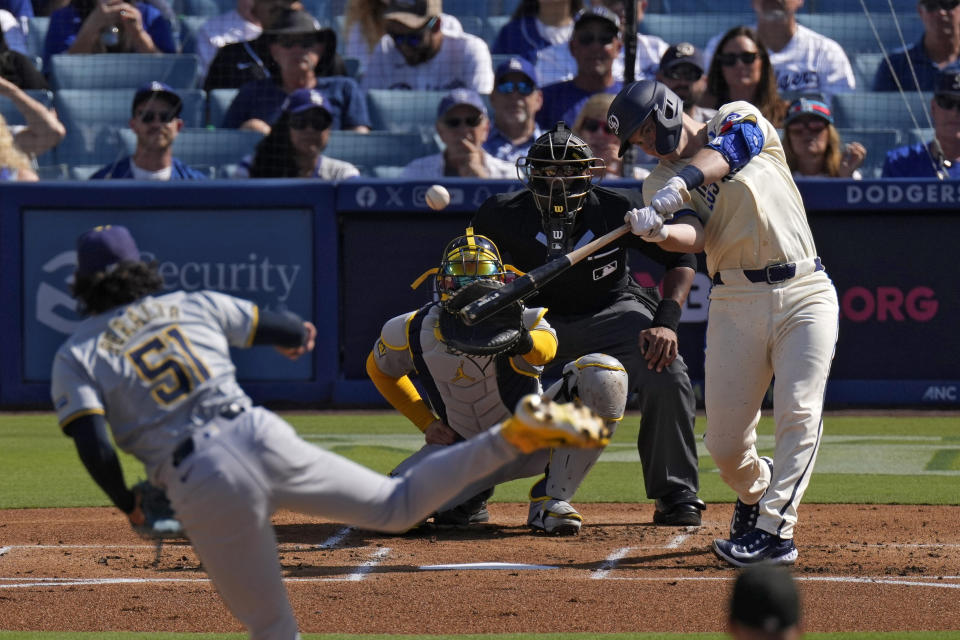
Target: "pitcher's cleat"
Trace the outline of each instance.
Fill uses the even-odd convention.
[[[584,406],[573,403],[559,404],[531,393],[520,400],[514,415],[502,424],[501,436],[523,453],[530,453],[543,448],[597,448],[605,446],[609,443],[610,429],[600,417]]]

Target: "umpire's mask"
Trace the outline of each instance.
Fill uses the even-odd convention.
[[[560,121],[552,130],[540,136],[532,145],[527,156],[517,159],[518,177],[532,193],[541,215],[543,229],[548,238],[548,258],[560,256],[572,250],[573,239],[572,235],[577,212],[583,207],[584,201],[593,186],[592,182],[595,176],[601,176],[606,169],[603,160],[594,156],[593,152],[583,140],[571,132],[564,122]]]

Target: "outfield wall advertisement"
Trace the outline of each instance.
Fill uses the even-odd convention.
[[[75,262],[74,241],[79,232],[97,224],[120,223],[130,226],[147,257],[156,258],[167,288],[210,288],[251,299],[269,309],[288,309],[313,320],[321,333],[314,356],[292,364],[267,348],[236,352],[239,378],[257,401],[308,404],[321,407],[382,406],[382,401],[365,374],[364,362],[385,320],[432,300],[430,278],[416,290],[410,285],[427,270],[436,267],[444,244],[463,229],[478,205],[495,193],[521,188],[516,181],[447,180],[452,205],[440,213],[429,210],[422,199],[429,183],[352,180],[335,187],[311,181],[214,182],[196,186],[139,184],[127,181],[93,185],[65,183],[5,186],[0,203],[0,286],[6,309],[0,318],[7,340],[0,344],[0,407],[45,406],[52,354],[80,319],[68,291]],[[954,345],[960,302],[951,246],[960,235],[960,219],[951,193],[960,193],[960,182],[904,181],[818,181],[801,183],[821,257],[837,287],[841,304],[840,335],[827,400],[834,405],[960,405],[960,370]],[[711,284],[705,272],[697,273],[680,327],[681,350],[700,394],[703,386],[703,347]],[[658,285],[663,271],[638,254],[631,256],[633,276],[644,286]]]

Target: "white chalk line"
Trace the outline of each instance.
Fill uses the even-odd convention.
[[[314,546],[319,549],[331,549],[337,547],[337,545],[351,533],[354,528],[347,526],[338,531],[326,540]]]
[[[618,562],[622,559],[632,550],[636,549],[636,547],[625,547],[616,550],[610,554],[606,558],[598,569],[592,573],[591,578],[599,580],[606,578],[613,569],[617,566]]]

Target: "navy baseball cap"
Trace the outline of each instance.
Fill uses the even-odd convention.
[[[179,116],[182,109],[182,99],[171,86],[159,81],[153,81],[141,86],[136,92],[132,104],[132,112],[135,113],[138,106],[149,99],[155,96],[162,96],[168,99],[172,103],[176,110],[176,115]]]
[[[619,32],[621,28],[621,21],[619,17],[616,13],[604,6],[593,6],[579,12],[575,18],[574,31],[591,20],[602,20],[609,23]]]
[[[299,89],[290,93],[282,104],[282,110],[287,113],[296,114],[314,108],[320,108],[330,114],[326,99],[321,90],[315,89]]]
[[[95,227],[81,234],[77,240],[77,274],[83,276],[90,276],[103,271],[110,271],[112,267],[123,261],[140,261],[140,253],[132,236],[126,227],[117,225],[104,225]]]
[[[788,108],[783,124],[785,126],[799,117],[807,115],[812,115],[820,117],[830,124],[834,124],[834,121],[831,110],[825,99],[821,95],[813,96],[800,97],[791,102]]]
[[[313,16],[305,11],[294,9],[285,9],[279,16],[276,21],[270,28],[265,31],[269,36],[315,34],[323,31],[323,25]]]
[[[956,96],[960,96],[960,64],[955,63],[947,66],[939,71],[936,77],[935,94],[947,94]]]
[[[468,105],[474,107],[485,116],[487,115],[487,109],[480,95],[475,90],[464,88],[458,88],[451,91],[443,97],[438,107],[437,115],[438,119],[447,113],[452,108],[459,105]]]
[[[664,53],[660,61],[660,70],[665,73],[678,66],[686,64],[693,66],[698,69],[701,73],[705,73],[705,68],[702,53],[692,44],[688,42],[682,42],[670,46]]]
[[[749,567],[741,572],[734,584],[730,605],[730,618],[741,625],[771,633],[781,632],[798,625],[800,614],[799,594],[790,571],[781,566],[760,564]]]
[[[536,71],[534,65],[528,60],[522,57],[514,56],[501,63],[495,70],[495,82],[499,82],[503,76],[512,73],[520,73],[526,76],[534,86],[538,86],[538,81]]]
[[[380,0],[385,6],[383,15],[384,19],[398,22],[411,29],[418,29],[424,26],[428,20],[442,13],[442,0]]]

